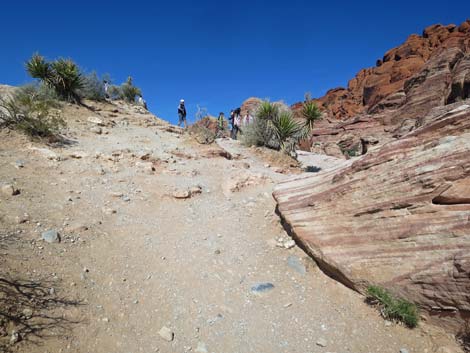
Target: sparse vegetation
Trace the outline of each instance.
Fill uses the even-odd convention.
[[[287,154],[295,154],[295,150],[298,142],[307,136],[309,132],[309,125],[294,117],[291,110],[285,104],[279,103],[272,103],[268,101],[263,101],[256,112],[256,117],[254,122],[243,129],[243,140],[244,144],[249,145],[264,146],[283,151]]]
[[[197,110],[195,116],[196,116],[196,120],[200,120],[208,116],[209,115],[208,112],[207,108],[203,107],[201,107],[198,103],[197,106]]]
[[[217,126],[217,121],[213,118],[209,117],[205,117],[199,120],[198,120],[193,124],[189,126],[189,132],[194,139],[198,142],[202,144],[210,144],[214,142],[217,136],[216,132]]]
[[[96,101],[104,101],[106,97],[105,88],[104,90],[103,80],[100,80],[96,72],[93,72],[83,77],[83,87],[79,90],[79,95],[83,98]]]
[[[304,102],[308,102],[312,100],[312,93],[310,91],[306,91],[308,92],[305,92],[304,97]]]
[[[415,304],[409,302],[403,299],[394,297],[386,290],[377,286],[369,286],[367,289],[367,299],[370,304],[374,304],[378,306],[383,317],[390,320],[394,320],[402,322],[408,327],[412,328],[417,326],[419,319],[419,314],[418,309]]]
[[[6,126],[20,131],[31,137],[38,138],[49,138],[57,136],[61,128],[65,127],[65,123],[61,116],[58,103],[54,98],[54,94],[45,87],[34,85],[29,85],[20,88],[9,97],[0,97],[0,125]]]
[[[314,125],[317,120],[321,119],[322,115],[322,114],[317,105],[313,102],[309,100],[304,103],[303,102],[302,111],[302,117],[305,119],[304,124],[305,127],[309,133],[313,128]]]
[[[133,80],[131,76],[129,76],[126,82],[122,84],[120,88],[121,94],[121,98],[128,102],[133,103],[135,102],[135,97],[142,94],[140,88],[137,87],[133,85]]]
[[[76,103],[80,103],[80,96],[79,91],[84,88],[84,80],[79,68],[71,59],[60,58],[52,62],[48,62],[44,57],[38,54],[34,54],[30,60],[26,64],[26,68],[29,75],[33,78],[39,79],[44,84],[49,87],[54,89],[59,98],[66,101]]]

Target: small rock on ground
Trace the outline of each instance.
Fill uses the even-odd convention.
[[[41,236],[43,240],[49,243],[59,243],[60,241],[60,237],[59,233],[55,230],[49,230],[47,231],[42,233]]]
[[[1,190],[4,195],[11,196],[17,195],[21,192],[19,190],[12,185],[10,184],[6,184],[1,187]]]
[[[274,287],[275,286],[271,283],[267,282],[265,283],[259,283],[251,287],[251,291],[256,293],[260,293],[269,291],[273,289]]]
[[[327,341],[323,338],[321,338],[317,340],[316,344],[321,347],[326,347],[327,345]]]
[[[159,334],[162,338],[169,342],[173,341],[174,337],[174,333],[168,328],[165,326],[160,329]]]

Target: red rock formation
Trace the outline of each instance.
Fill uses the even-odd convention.
[[[241,116],[244,117],[248,111],[253,116],[256,112],[258,108],[262,101],[261,99],[255,97],[251,97],[244,101],[241,107]]]
[[[347,162],[342,167],[314,175],[305,175],[282,183],[275,188],[274,196],[278,203],[278,209],[286,224],[324,270],[350,287],[362,292],[367,285],[373,284],[381,286],[416,303],[427,312],[433,321],[453,332],[457,331],[466,319],[470,319],[470,106],[458,103],[435,111],[424,118],[420,127],[401,138],[372,151],[353,163]]]
[[[388,51],[377,63],[376,67],[361,70],[348,84],[348,88],[338,88],[328,91],[326,95],[315,100],[324,111],[332,118],[343,120],[353,117],[361,113],[376,113],[385,109],[396,108],[408,103],[409,99],[413,101],[411,105],[418,111],[428,112],[418,106],[422,103],[429,108],[445,103],[447,96],[449,85],[452,80],[450,72],[463,55],[469,52],[470,42],[470,19],[458,27],[454,25],[443,26],[435,25],[426,28],[421,36],[414,34],[409,36],[405,43]],[[433,89],[433,96],[422,95],[431,86],[437,84],[433,80],[439,81],[439,85]],[[461,75],[457,79],[468,82],[469,78]],[[464,92],[453,90],[454,93],[461,92],[460,97],[469,97]],[[458,70],[468,72],[468,66],[465,65]],[[421,86],[422,80],[428,81],[427,86]],[[294,109],[299,109],[300,103],[292,105]],[[439,72],[439,77],[432,77],[435,72]],[[408,111],[413,112],[413,108]]]

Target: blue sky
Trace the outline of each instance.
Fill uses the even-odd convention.
[[[315,96],[321,96],[330,88],[346,85],[359,69],[370,66],[389,49],[400,44],[412,33],[421,33],[426,26],[437,23],[460,23],[470,16],[470,1],[447,2],[439,1],[396,1],[384,3],[377,1],[328,1],[317,4],[309,0],[271,1],[241,0],[234,2],[212,1],[74,1],[17,1],[3,2],[0,17],[3,30],[0,60],[0,83],[18,85],[30,81],[24,70],[24,62],[36,51],[50,59],[58,57],[71,57],[85,70],[111,74],[116,84],[123,82],[129,74],[133,76],[135,84],[141,87],[150,109],[157,115],[172,122],[176,122],[176,108],[180,98],[186,99],[189,118],[194,119],[197,104],[206,107],[213,116],[220,111],[228,112],[250,96],[282,100],[290,104],[302,100],[305,92],[310,91]]]

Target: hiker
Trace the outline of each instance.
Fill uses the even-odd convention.
[[[142,106],[143,108],[147,110],[147,106],[146,102],[143,98],[142,95],[139,95],[138,98],[138,104]]]
[[[183,122],[184,124],[184,128],[187,128],[186,113],[186,111],[184,99],[181,99],[178,108],[178,115],[179,119],[178,122],[178,126],[180,126]]]
[[[247,126],[251,123],[253,122],[253,117],[251,116],[249,111],[247,111],[247,112],[243,119],[243,126]]]
[[[110,98],[108,91],[109,89],[109,84],[107,80],[104,80],[103,82],[104,86],[105,98],[108,99]]]
[[[240,108],[238,108],[234,110],[234,119],[232,131],[232,139],[235,139],[236,141],[239,131],[240,133],[242,132],[240,128],[241,128],[241,123]]]

